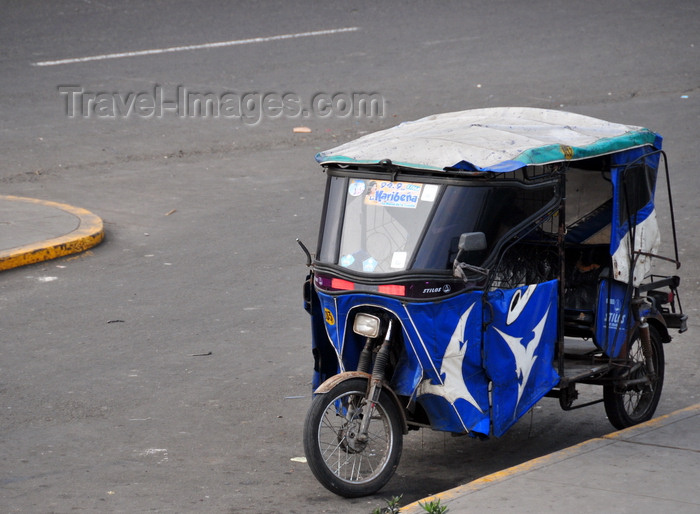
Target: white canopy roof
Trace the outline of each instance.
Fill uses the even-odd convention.
[[[640,127],[612,123],[586,116],[554,110],[520,107],[478,109],[433,115],[370,134],[317,155],[316,160],[322,164],[375,164],[387,158],[394,164],[412,168],[442,170],[446,168],[454,168],[466,170],[511,171],[530,164],[543,164],[567,160],[583,159],[649,144],[660,146],[660,137],[650,130]]]

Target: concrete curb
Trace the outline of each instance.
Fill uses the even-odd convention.
[[[554,464],[613,444],[619,440],[625,440],[686,418],[700,414],[700,403],[659,417],[632,427],[588,440],[568,448],[525,462],[521,464],[480,478],[468,483],[419,500],[403,507],[399,511],[406,514],[426,512],[420,505],[434,501],[440,500],[441,505],[446,505],[451,501],[498,484],[516,476],[522,475]]]
[[[78,228],[68,233],[54,238],[0,251],[0,270],[6,270],[21,266],[48,260],[84,251],[99,244],[104,238],[104,229],[102,220],[97,216],[87,210],[65,204],[23,197],[0,195],[0,201],[20,202],[29,203],[62,210],[78,218]]]

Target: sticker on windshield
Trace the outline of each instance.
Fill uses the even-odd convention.
[[[362,262],[364,272],[374,272],[378,264],[378,263],[374,258],[370,257]]]
[[[426,184],[423,188],[423,192],[421,196],[421,200],[427,202],[431,202],[435,201],[437,194],[439,190],[439,186],[434,184]]]
[[[404,269],[405,267],[407,256],[407,252],[402,251],[398,251],[393,253],[390,266],[394,269]]]
[[[352,179],[349,185],[348,192],[350,196],[356,197],[361,195],[365,190],[365,180]]]
[[[353,255],[349,254],[341,257],[340,261],[340,265],[344,267],[348,267],[352,265],[354,263],[355,259]]]
[[[375,181],[371,181],[368,185],[368,190],[365,199],[365,204],[370,205],[380,205],[385,207],[416,208],[419,200],[422,187],[422,184],[405,182]]]

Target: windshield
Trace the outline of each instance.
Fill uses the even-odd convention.
[[[362,179],[346,179],[347,185],[344,201],[344,218],[340,233],[340,243],[337,264],[348,269],[368,273],[387,273],[405,270],[420,238],[422,230],[434,205],[439,186],[412,182]]]
[[[457,254],[460,235],[469,232],[484,232],[488,247],[484,250],[470,252],[459,259],[474,265],[482,265],[502,237],[542,210],[553,198],[552,187],[527,188],[517,181],[505,181],[465,185],[420,183],[417,178],[395,181],[337,176],[330,175],[318,259],[322,262],[338,265],[351,271],[374,274],[393,273],[410,269],[421,270],[450,270]]]

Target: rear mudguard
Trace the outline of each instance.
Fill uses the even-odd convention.
[[[371,378],[371,375],[365,372],[357,371],[349,371],[337,374],[329,378],[320,385],[314,392],[314,394],[324,394],[329,392],[335,387],[344,381],[356,378],[361,378],[365,379],[369,382]],[[382,390],[387,391],[395,404],[401,416],[402,431],[405,435],[408,431],[407,420],[405,410],[394,390],[389,387],[387,383],[382,383]]]

